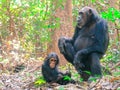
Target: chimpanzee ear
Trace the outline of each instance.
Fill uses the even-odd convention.
[[[89,9],[89,15],[92,15],[93,14],[92,9]]]

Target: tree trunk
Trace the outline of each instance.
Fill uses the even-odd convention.
[[[117,36],[117,40],[120,41],[119,37],[120,39],[119,33],[119,29],[115,27],[119,26],[118,25],[116,21],[117,21],[117,20],[113,23],[111,23],[111,28],[115,29],[114,30],[113,29],[114,33],[115,34],[111,35],[112,39],[114,39],[115,40]],[[119,3],[120,5],[120,1],[116,0],[112,1],[114,0],[110,0],[109,2],[110,6],[115,8],[115,9],[119,10],[120,8]]]
[[[60,65],[65,65],[67,62],[63,56],[64,55],[60,54],[60,52],[58,48],[58,40],[61,36],[70,37],[71,37],[73,28],[72,23],[72,0],[66,0],[66,2],[64,4],[64,9],[60,8],[57,9],[55,14],[54,17],[60,18],[60,28],[59,28],[55,30],[54,29],[54,34],[52,36],[52,41],[51,46],[49,43],[48,53],[52,52],[56,52],[58,54],[60,61]]]

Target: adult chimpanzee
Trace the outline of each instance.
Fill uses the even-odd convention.
[[[59,63],[59,59],[56,53],[52,52],[53,53],[48,54],[48,56],[46,57],[44,62],[42,66],[42,72],[43,76],[46,81],[46,82],[51,83],[57,83],[63,85],[65,85],[69,83],[75,83],[75,81],[71,79],[71,73],[67,72],[64,74],[63,73],[58,71],[57,67]],[[65,75],[66,76],[70,77],[67,79],[65,79]]]
[[[62,37],[59,39],[58,46],[60,50],[60,51],[68,61],[74,65],[76,69],[83,79],[84,80],[89,80],[87,79],[91,76],[95,77],[97,74],[97,76],[101,76],[102,75],[101,71],[100,60],[105,53],[107,49],[109,41],[108,28],[107,22],[104,19],[100,18],[96,10],[90,7],[87,7],[87,6],[83,8],[79,11],[79,14],[77,19],[77,23],[74,34],[72,38],[73,39],[69,39]],[[88,74],[88,70],[91,74],[91,75]]]

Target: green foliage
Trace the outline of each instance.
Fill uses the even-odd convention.
[[[76,73],[73,73],[74,79],[78,81],[79,82],[83,82],[83,78],[80,77],[80,74]]]
[[[117,62],[118,62],[120,58],[119,59],[120,55],[120,51],[118,38],[117,36],[115,40],[110,39],[110,47],[109,45],[108,50],[106,56],[105,55],[103,61],[107,62],[111,62],[111,61],[116,63]],[[119,18],[120,20],[120,11],[115,8],[111,7],[112,8],[108,8],[108,10],[105,10],[107,11],[101,13],[101,16],[109,21],[111,21],[115,23],[115,28],[119,29],[120,27]],[[113,34],[115,32],[113,30],[109,30],[110,34]],[[114,46],[118,47],[114,49],[113,46]],[[118,33],[119,35],[119,32]]]
[[[64,80],[66,81],[70,81],[71,80],[71,76],[70,78],[67,74],[65,77],[64,75]]]
[[[116,76],[120,76],[120,72],[114,72],[113,75]]]
[[[97,76],[91,77],[90,76],[89,81],[91,81],[96,82],[99,78],[100,80],[100,76],[96,75]]]
[[[102,17],[109,20],[110,21],[115,22],[115,20],[120,19],[120,11],[116,10],[118,9],[112,8],[108,8],[108,10],[104,12],[101,13]]]
[[[65,90],[64,87],[65,86],[60,86],[58,90]]]
[[[117,63],[119,61],[120,58],[119,57],[120,57],[120,49],[112,49],[112,46],[110,46],[108,48],[107,54],[104,56],[104,58],[101,60],[102,62],[108,62],[109,63],[109,62],[114,62],[114,63]],[[112,43],[112,42],[111,42]],[[112,44],[111,45],[112,45]]]
[[[2,57],[0,57],[0,62],[3,61]]]
[[[109,67],[107,65],[104,67],[102,67],[102,74],[105,75],[111,75],[111,73]]]
[[[53,0],[43,0],[45,1],[37,0],[23,0],[25,1],[17,0],[12,0],[6,1],[8,0],[3,0],[1,1],[0,2],[0,8],[1,12],[0,13],[0,25],[2,25],[2,27],[0,27],[1,31],[0,32],[0,37],[1,35],[3,39],[7,38],[9,35],[13,33],[13,32],[10,31],[8,27],[10,23],[9,24],[9,20],[13,17],[13,22],[11,23],[15,23],[15,26],[12,28],[15,28],[15,32],[19,35],[16,37],[21,37],[18,39],[25,39],[21,41],[22,46],[27,46],[23,49],[25,49],[29,48],[29,43],[32,43],[31,47],[32,47],[31,49],[33,52],[36,47],[35,45],[37,44],[38,45],[37,48],[42,50],[46,50],[47,46],[47,42],[48,44],[51,40],[51,34],[53,33],[53,29],[58,28],[60,25],[59,21],[61,20],[58,18],[53,17],[53,16],[55,12],[56,7],[60,7],[64,8],[63,5],[63,0],[59,0],[60,3],[56,6],[53,4]]]
[[[89,80],[90,81],[96,82],[96,78],[92,77],[90,77]]]
[[[48,21],[51,15],[50,8],[46,8],[49,7],[50,3],[51,2],[42,1],[44,2],[42,2],[38,0],[34,1],[32,1],[28,2],[27,11],[28,12],[23,12],[22,15],[24,17],[28,20],[29,23],[24,24],[27,26],[25,26],[26,28],[25,32],[27,32],[28,37],[25,39],[28,39],[28,41],[32,40],[34,43],[39,42],[43,44],[43,43],[51,41],[50,40],[50,34],[48,26],[49,25]],[[28,27],[32,26],[31,27],[31,28]]]
[[[83,78],[81,78],[80,77],[79,82],[83,82]]]
[[[97,0],[92,0],[92,3],[95,3],[96,1]]]
[[[80,75],[78,73],[74,73],[74,75],[73,75],[75,79],[78,79]]]
[[[36,81],[34,83],[35,86],[37,87],[42,85],[46,83],[46,82],[42,76],[38,77]]]
[[[91,72],[87,71],[83,71],[86,73],[90,75],[91,75]]]

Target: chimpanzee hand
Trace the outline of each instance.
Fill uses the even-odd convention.
[[[58,46],[60,49],[60,53],[64,54],[65,52],[64,47],[66,39],[63,37],[61,37],[58,42]]]
[[[59,77],[61,77],[62,78],[64,74],[63,73],[59,73],[58,76]]]
[[[76,68],[80,68],[85,67],[83,63],[81,61],[82,59],[77,53],[74,58],[74,61],[73,62]]]
[[[57,79],[57,81],[61,79],[62,77],[63,79],[63,75],[60,73],[59,72]]]
[[[74,61],[73,62],[76,67],[80,67],[81,68],[86,66],[81,62],[82,60],[83,55],[84,55],[88,54],[88,50],[87,49],[83,49],[79,51],[78,51],[75,56],[74,59]]]
[[[77,52],[77,53],[79,56],[88,54],[88,50],[87,49],[83,49]]]

